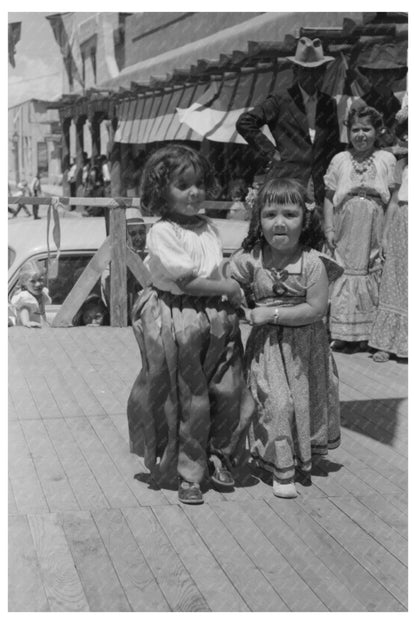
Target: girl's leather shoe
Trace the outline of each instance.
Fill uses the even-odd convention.
[[[178,498],[181,503],[188,504],[203,504],[203,496],[200,487],[199,483],[188,482],[184,480],[180,480],[179,484],[178,493]]]

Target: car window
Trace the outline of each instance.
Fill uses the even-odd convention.
[[[47,283],[49,290],[49,294],[52,300],[52,304],[57,305],[62,304],[84,270],[86,266],[92,257],[92,254],[88,255],[74,255],[60,255],[58,262],[58,268],[57,273],[55,263],[51,261],[51,270]],[[43,261],[46,269],[47,259]],[[99,287],[99,279],[96,286]]]
[[[47,281],[49,292],[53,305],[61,305],[73,287],[88,263],[92,257],[93,253],[85,254],[75,253],[71,254],[61,254],[58,260],[58,265],[55,264],[55,254],[51,254],[50,261],[50,271]],[[46,269],[48,260],[46,256],[36,256],[36,260],[42,269]],[[100,293],[100,280],[98,279],[96,284],[91,292],[95,292]],[[15,285],[11,293],[11,297],[16,289],[17,285]]]
[[[8,247],[8,267],[9,269],[12,265],[16,256],[16,254],[14,250],[10,247]]]

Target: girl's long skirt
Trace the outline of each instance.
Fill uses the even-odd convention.
[[[128,402],[128,419],[131,451],[144,458],[146,468],[169,480],[177,475],[190,482],[201,482],[207,467],[207,452],[232,459],[243,436],[252,412],[253,403],[243,378],[243,350],[237,315],[231,306],[217,298],[180,296],[147,287],[140,295],[133,312],[133,327],[141,352],[142,368],[132,388]]]
[[[338,392],[338,378],[335,364],[329,347],[326,329],[322,321],[309,325],[297,328],[267,325],[254,327],[248,339],[246,350],[246,362],[249,386],[256,403],[256,414],[249,431],[250,448],[252,456],[281,483],[293,482],[296,466],[304,473],[310,473],[312,466],[312,454],[323,455],[340,444],[340,414]]]
[[[386,254],[386,260],[384,265],[380,288],[379,306],[369,342],[370,346],[376,349],[392,353],[402,358],[408,358],[408,206],[406,202],[399,206],[394,214],[389,233]]]
[[[377,308],[382,266],[380,252],[381,240],[384,222],[384,206],[374,198],[354,196],[345,201],[341,208],[335,209],[334,218],[336,248],[334,253],[335,259],[344,269],[344,273],[331,287],[330,327],[331,338],[345,341],[365,341],[369,339]]]

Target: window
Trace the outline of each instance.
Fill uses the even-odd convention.
[[[47,146],[46,142],[37,142],[37,169],[42,173],[40,174],[48,173],[48,155]]]
[[[84,254],[77,252],[72,253],[67,253],[63,254],[59,257],[57,274],[53,275],[49,275],[47,286],[49,289],[49,294],[52,300],[52,305],[60,305],[62,304],[93,256],[93,252]],[[43,256],[38,256],[35,258],[42,269],[46,269],[47,263],[47,255]],[[50,261],[51,272],[56,273],[54,264],[55,254],[51,254]],[[92,291],[100,295],[100,279],[98,279]],[[10,296],[13,295],[17,285],[17,274],[11,289]]]

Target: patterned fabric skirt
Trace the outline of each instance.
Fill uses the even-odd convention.
[[[369,344],[373,348],[391,353],[403,358],[408,358],[408,207],[407,203],[399,206],[394,214],[389,233],[386,254],[386,260],[384,265],[380,288],[379,305]]]
[[[296,466],[305,474],[311,471],[313,454],[323,455],[340,444],[340,413],[338,391],[338,377],[335,364],[330,350],[325,325],[321,322],[297,328],[267,325],[254,327],[248,339],[246,351],[246,363],[249,386],[256,403],[257,412],[250,428],[249,435],[251,453],[263,468],[271,472],[280,483],[287,483],[293,480]]]
[[[334,215],[335,237],[336,249],[333,257],[344,269],[344,273],[333,285],[330,290],[330,332],[332,338],[345,341],[365,341],[369,339],[377,308],[382,266],[380,254],[380,247],[384,221],[384,210],[382,205],[373,199],[354,196],[346,201],[340,209],[336,209]]]
[[[133,329],[140,348],[142,367],[131,391],[127,407],[131,451],[144,458],[146,467],[164,478],[171,479],[179,475],[187,481],[201,482],[206,471],[208,452],[232,459],[243,436],[253,410],[253,402],[243,378],[243,350],[238,320],[235,310],[219,298],[195,297],[176,295],[147,287],[138,298],[133,310]]]

